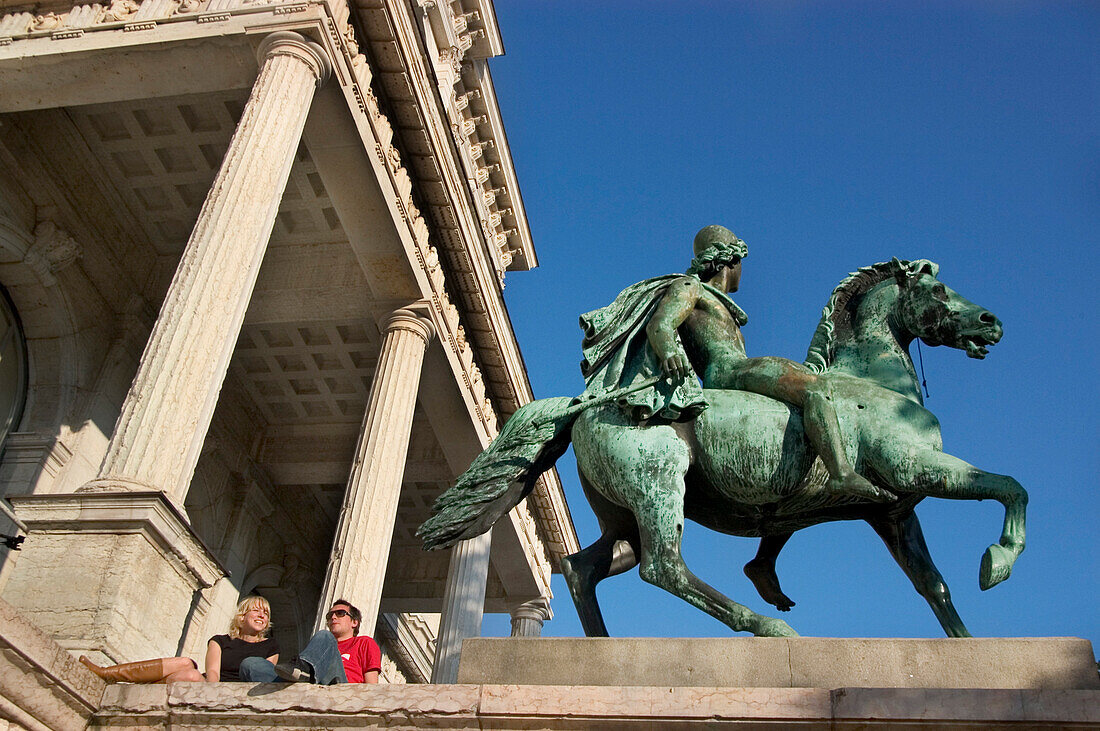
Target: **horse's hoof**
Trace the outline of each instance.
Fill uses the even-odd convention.
[[[992,544],[984,553],[981,561],[979,577],[979,585],[982,590],[987,590],[1005,580],[1010,576],[1015,557],[1011,551],[997,544]]]
[[[799,637],[798,633],[786,622],[777,618],[762,617],[754,634],[763,637]]]

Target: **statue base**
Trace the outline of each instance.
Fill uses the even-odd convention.
[[[468,639],[463,643],[458,683],[482,684],[760,688],[818,688],[1033,689],[1100,690],[1100,680],[1090,641],[1072,638],[883,639],[807,638],[564,638],[529,639],[493,638]]]

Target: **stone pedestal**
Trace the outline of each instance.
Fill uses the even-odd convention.
[[[820,688],[1025,689],[1100,690],[1100,682],[1090,641],[1076,638],[878,639],[822,638],[559,638],[518,641],[507,638],[479,638],[464,641],[458,683],[557,685],[776,688]]]
[[[201,592],[224,575],[224,571],[161,492],[33,495],[11,498],[15,511],[28,530],[18,566],[4,588],[3,598],[66,649],[90,654],[94,658],[119,662],[178,654],[182,635],[190,624],[201,621],[208,605]]]

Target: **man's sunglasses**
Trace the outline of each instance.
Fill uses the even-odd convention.
[[[341,609],[330,610],[326,615],[326,619],[331,619],[334,617],[344,617],[349,616],[350,613],[347,610]]]

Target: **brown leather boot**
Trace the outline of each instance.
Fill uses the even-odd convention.
[[[94,673],[107,682],[154,683],[161,682],[166,678],[163,658],[127,663],[106,667],[102,667],[95,664],[86,656],[81,655],[78,660]]]

